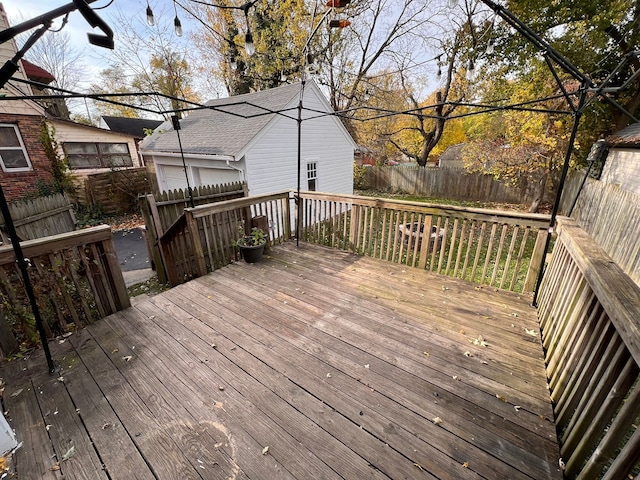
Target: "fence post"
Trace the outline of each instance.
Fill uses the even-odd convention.
[[[543,261],[544,249],[548,235],[549,235],[547,227],[539,229],[529,265],[525,281],[523,288],[523,292],[532,292],[535,288],[536,283]]]
[[[196,269],[198,276],[203,276],[207,274],[207,269],[200,237],[197,219],[193,217],[192,209],[185,209],[184,213],[185,213],[187,227],[190,233],[189,238],[190,236],[192,247],[192,252],[194,256],[196,265]]]

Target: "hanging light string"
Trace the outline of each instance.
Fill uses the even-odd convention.
[[[155,24],[155,20],[153,12],[151,8],[148,0],[147,0],[146,17],[147,24],[150,26],[154,26]]]
[[[175,15],[174,22],[175,32],[178,37],[181,37],[183,34],[182,25],[177,13],[177,6],[175,0],[174,0],[173,5],[174,3],[174,9]]]

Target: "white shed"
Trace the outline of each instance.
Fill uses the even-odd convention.
[[[608,184],[614,184],[618,185],[623,189],[634,193],[640,196],[640,123],[635,123],[606,138],[606,143],[609,150],[603,169],[601,176],[601,181]]]
[[[298,142],[298,105],[302,91],[301,156],[301,189],[335,193],[353,193],[353,163],[356,144],[319,89],[313,81],[306,81],[303,91],[301,83],[288,85],[258,92],[206,102],[207,109],[195,111],[180,121],[180,138],[189,180],[191,187],[237,181],[246,181],[250,196],[297,188]],[[140,144],[141,153],[148,168],[154,171],[160,191],[187,187],[177,133],[170,122],[166,122]]]

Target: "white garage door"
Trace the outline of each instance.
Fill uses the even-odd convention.
[[[163,190],[186,189],[187,185],[184,168],[182,166],[162,165],[158,165]]]
[[[217,185],[219,184],[236,182],[240,181],[240,176],[238,171],[234,170],[199,167],[195,169],[196,182],[199,185]]]

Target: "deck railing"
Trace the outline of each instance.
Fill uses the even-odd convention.
[[[548,233],[549,216],[441,205],[428,205],[422,203],[344,195],[330,195],[312,192],[303,192],[302,197],[302,216],[301,239],[311,242],[428,270],[441,274],[513,291],[531,292],[535,287]]]
[[[237,258],[238,252],[234,242],[238,239],[238,229],[241,224],[251,225],[251,220],[260,216],[267,226],[265,230],[268,235],[269,244],[280,243],[291,237],[290,213],[290,193],[286,191],[267,195],[249,197],[219,202],[185,209],[184,214],[159,239],[167,267],[168,282],[173,286],[226,265]],[[192,235],[196,230],[199,235]]]
[[[640,466],[640,431],[637,427],[640,419],[640,289],[586,232],[570,219],[558,218],[559,230],[551,262],[544,277],[539,296],[539,314],[544,347],[546,351],[547,371],[561,445],[561,455],[566,465],[566,476],[571,479],[623,479]]]
[[[534,289],[541,264],[547,235],[549,216],[427,204],[344,195],[331,195],[304,191],[301,195],[301,240],[341,249],[487,285],[518,292],[530,292]],[[291,237],[293,192],[280,193],[243,198],[185,209],[185,213],[164,233],[159,242],[167,265],[171,265],[167,272],[170,284],[174,285],[224,266],[238,256],[233,241],[238,238],[238,224],[259,215],[267,218],[270,242],[280,242]],[[197,230],[199,235],[190,234]]]
[[[45,330],[49,336],[67,331],[72,323],[77,327],[87,324],[130,306],[129,298],[113,245],[111,229],[107,224],[87,229],[21,242],[23,253],[29,260],[29,273],[41,314],[45,322]],[[33,321],[22,278],[17,268],[13,247],[9,246],[0,247],[0,299],[4,316],[15,329],[23,334],[34,333]],[[3,335],[12,333],[5,329]]]

